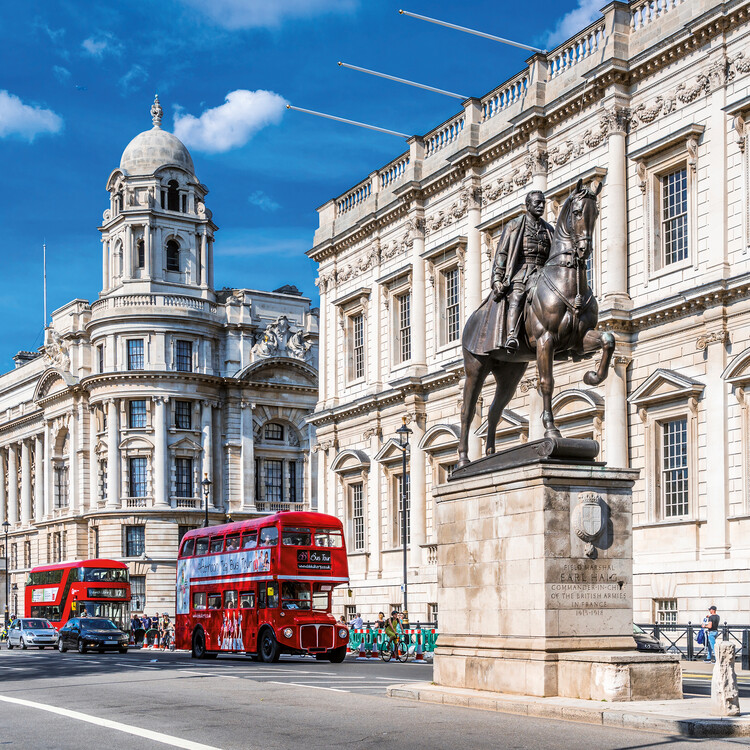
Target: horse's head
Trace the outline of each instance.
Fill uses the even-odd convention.
[[[598,209],[597,198],[603,186],[600,182],[594,192],[583,186],[583,182],[580,178],[574,191],[568,199],[568,229],[576,249],[578,257],[582,259],[588,257],[592,248],[593,229],[598,215]]]

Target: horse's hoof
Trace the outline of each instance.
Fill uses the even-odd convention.
[[[590,386],[594,386],[598,385],[603,381],[600,379],[595,371],[589,371],[584,374],[583,379],[584,383]]]
[[[466,466],[470,463],[469,459],[466,457],[461,457],[457,463],[456,465],[456,469],[460,469]]]

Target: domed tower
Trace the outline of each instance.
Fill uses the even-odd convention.
[[[204,202],[208,190],[196,177],[192,159],[185,145],[174,135],[160,128],[163,112],[157,96],[151,108],[153,128],[137,135],[123,151],[119,168],[113,171],[106,186],[110,194],[110,207],[105,211],[101,228],[103,247],[103,285],[100,297],[123,295],[162,293],[196,296],[213,300],[213,233],[217,229]]]

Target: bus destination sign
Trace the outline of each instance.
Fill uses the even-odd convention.
[[[331,566],[331,555],[330,551],[314,550],[297,550],[297,565],[298,569],[315,570],[330,570]]]

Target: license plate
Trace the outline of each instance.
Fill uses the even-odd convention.
[[[108,645],[116,645],[118,641],[114,640],[109,640],[105,642]]]

